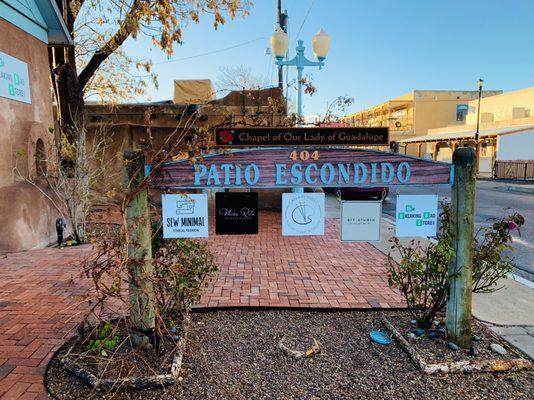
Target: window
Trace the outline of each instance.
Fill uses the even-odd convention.
[[[465,121],[468,110],[468,105],[466,104],[457,104],[456,111],[456,121],[461,122]]]
[[[36,171],[37,177],[41,177],[45,176],[47,171],[46,160],[46,156],[45,152],[44,143],[42,139],[38,139],[36,145],[35,157]]]

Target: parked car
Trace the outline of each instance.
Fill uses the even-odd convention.
[[[329,193],[344,200],[358,200],[376,198],[382,200],[386,198],[389,192],[389,187],[342,187],[344,188],[336,187],[331,187],[329,188],[323,188],[325,193]]]

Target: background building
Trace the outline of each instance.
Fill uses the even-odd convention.
[[[55,219],[59,214],[39,189],[25,182],[25,178],[37,176],[46,165],[43,161],[45,152],[55,138],[51,129],[54,125],[50,73],[48,57],[48,46],[60,46],[71,45],[72,41],[54,2],[47,0],[0,0],[0,127],[0,209],[0,251],[17,251],[46,245],[55,239]]]
[[[534,87],[518,90],[482,98],[480,108],[480,141],[477,149],[479,161],[479,171],[481,175],[499,178],[520,179],[534,179]],[[423,150],[432,155],[434,159],[444,161],[451,161],[453,151],[459,146],[466,146],[477,147],[474,140],[478,110],[478,100],[472,100],[467,103],[467,113],[464,124],[458,125],[449,125],[434,129],[430,129],[423,135],[407,139],[400,140],[401,147],[408,153],[421,155]]]
[[[376,126],[389,127],[390,141],[399,141],[426,134],[430,129],[446,126],[464,125],[468,113],[469,101],[473,100],[478,98],[478,91],[427,90],[415,90],[402,96],[387,101],[378,105],[343,117],[342,121],[351,126]],[[492,96],[502,93],[502,91],[483,91],[483,97]],[[408,154],[418,155],[418,149],[409,149]]]

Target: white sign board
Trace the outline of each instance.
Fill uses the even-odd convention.
[[[325,201],[325,197],[324,193],[282,193],[282,236],[297,236],[320,235],[324,235]]]
[[[0,96],[10,99],[26,103],[31,104],[30,88],[29,81],[28,64],[0,51]]]
[[[438,195],[398,195],[396,206],[396,237],[435,237],[437,232],[438,200]]]
[[[193,238],[208,237],[208,203],[207,194],[189,194],[185,195],[179,194],[162,194],[162,212],[163,238]]]
[[[341,241],[380,241],[381,237],[381,228],[382,201],[342,201],[341,206]]]

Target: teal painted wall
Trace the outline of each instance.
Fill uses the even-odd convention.
[[[43,42],[48,44],[48,40],[47,25],[38,8],[34,0],[0,0],[0,17],[4,19],[33,36],[37,38]]]

